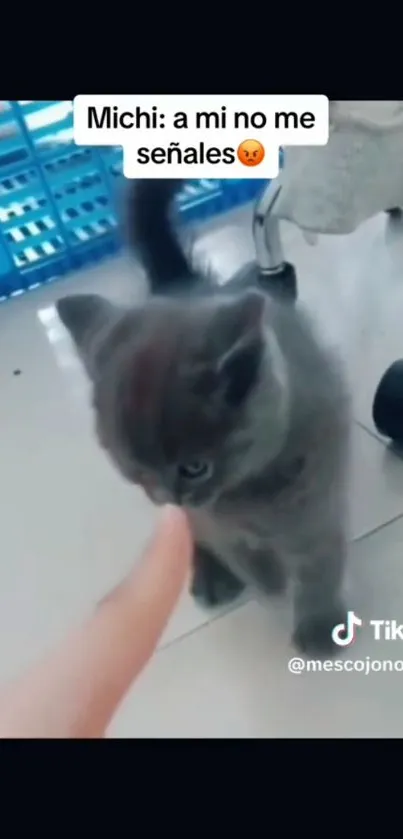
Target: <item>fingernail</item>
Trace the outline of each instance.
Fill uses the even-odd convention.
[[[160,519],[164,524],[169,522],[174,523],[176,519],[179,523],[179,519],[180,520],[184,521],[186,517],[183,511],[178,507],[171,504],[167,504],[163,507]]]

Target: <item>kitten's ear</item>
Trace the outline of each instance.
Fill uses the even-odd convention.
[[[218,361],[217,371],[220,381],[224,386],[225,398],[230,405],[237,406],[246,398],[256,381],[264,348],[263,328],[267,301],[263,294],[252,290],[246,293],[229,305],[222,311],[219,326],[222,330],[222,336],[225,343],[225,349]]]
[[[94,376],[95,355],[97,343],[96,336],[116,319],[117,307],[106,299],[98,295],[84,294],[68,296],[60,299],[56,304],[57,312],[63,324],[68,331],[75,344],[82,361],[90,377]]]

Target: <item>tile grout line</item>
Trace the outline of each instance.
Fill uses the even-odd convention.
[[[387,451],[396,457],[399,461],[403,461],[403,450],[399,450],[396,446],[394,448],[393,442],[388,440],[380,435],[376,430],[372,430],[364,425],[361,421],[355,420],[356,424],[370,436],[374,439],[378,441]]]
[[[368,427],[362,422],[360,420],[354,419],[354,423],[362,430],[368,434],[369,436],[379,442],[384,448],[388,449],[388,444],[386,440],[374,430]]]
[[[201,624],[192,628],[181,635],[168,641],[157,649],[156,653],[162,652],[171,647],[175,644],[185,639],[210,626],[219,620],[238,610],[251,601],[251,598],[246,598],[244,599],[239,599],[237,603],[235,603],[231,606],[229,606],[224,610],[213,616]]]
[[[403,518],[403,510],[401,513],[397,514],[391,518],[366,533],[354,538],[351,542],[351,544],[355,544],[367,538],[371,537],[380,531],[389,526],[395,523],[399,520]]]

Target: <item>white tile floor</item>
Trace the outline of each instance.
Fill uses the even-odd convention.
[[[54,314],[53,303],[58,295],[73,290],[97,290],[116,297],[133,293],[132,267],[123,257],[0,307],[0,524],[0,679],[13,675],[49,647],[124,574],[152,530],[155,514],[139,492],[127,486],[104,458],[93,438],[86,381]],[[289,644],[289,604],[276,603],[269,613],[250,601],[214,616],[205,613],[185,594],[151,663],[128,696],[110,731],[113,737],[193,737],[403,736],[403,672],[340,672],[289,674],[286,663],[294,653]],[[403,355],[403,229],[379,215],[349,237],[322,238],[315,248],[306,244],[299,232],[285,225],[284,240],[288,257],[298,268],[301,297],[317,317],[323,329],[347,359],[355,396],[355,443],[351,474],[352,546],[349,572],[351,607],[365,619],[403,619],[403,464],[376,434],[371,419],[371,399],[380,376],[391,361]],[[243,210],[201,230],[200,248],[207,249],[224,276],[253,254],[249,210]],[[347,657],[403,660],[403,642],[376,643],[364,629]]]

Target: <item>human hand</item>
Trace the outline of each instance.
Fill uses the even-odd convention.
[[[98,604],[92,617],[79,629],[74,632],[42,661],[2,691],[0,698],[0,738],[99,738],[104,736],[107,727],[129,688],[153,654],[188,577],[192,554],[192,538],[186,517],[180,509],[168,506],[163,512],[155,535],[142,560],[122,583]]]

